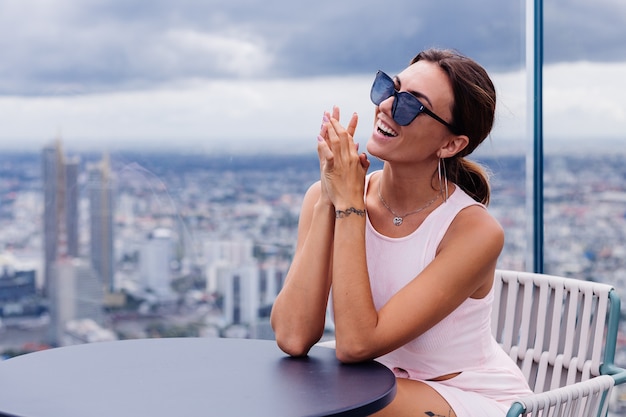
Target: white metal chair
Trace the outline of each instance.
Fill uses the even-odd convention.
[[[569,416],[586,417],[607,416],[609,396],[614,385],[626,382],[626,371],[613,365],[620,314],[620,298],[610,285],[594,282],[535,273],[497,270],[495,278],[495,298],[492,316],[492,329],[495,337],[509,355],[517,362],[535,394],[516,401],[506,416],[561,417]]]
[[[614,365],[614,359],[620,315],[620,299],[612,286],[600,283],[536,273],[496,270],[494,288],[495,297],[492,314],[492,329],[494,337],[521,369],[534,393],[513,403],[505,417],[531,416],[536,417],[605,417],[608,412],[609,396],[614,385],[626,382],[626,371]],[[334,339],[317,345],[334,348]]]

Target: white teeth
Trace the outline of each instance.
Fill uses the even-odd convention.
[[[378,130],[385,135],[394,137],[398,135],[399,134],[388,126],[382,123],[382,121],[378,120],[376,125]]]

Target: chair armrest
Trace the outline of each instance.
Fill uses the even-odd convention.
[[[591,416],[606,416],[608,407],[608,397],[615,383],[615,379],[610,375],[601,375],[588,380],[569,385],[545,392],[527,396],[515,401],[507,413],[505,417],[519,417],[526,413],[533,415],[538,415],[537,411],[542,410],[546,413],[548,409],[553,408],[555,409],[554,415]],[[568,411],[561,414],[559,410]]]
[[[615,385],[620,385],[626,382],[626,370],[613,364],[614,365],[601,365],[601,374],[611,375],[615,381]]]

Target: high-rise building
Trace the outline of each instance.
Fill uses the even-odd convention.
[[[9,252],[0,253],[0,316],[4,317],[19,316],[33,316],[40,315],[43,311],[43,305],[37,294],[36,279],[36,273],[35,269],[27,265],[21,263]]]
[[[206,270],[207,281],[206,285],[207,291],[211,292],[217,290],[217,278],[215,274],[216,268],[220,268],[224,266],[233,267],[244,265],[255,262],[253,254],[254,247],[252,239],[236,239],[232,240],[208,240],[203,242],[203,253],[206,260],[207,272]]]
[[[103,303],[103,290],[100,279],[89,263],[83,259],[66,257],[55,262],[52,268],[52,278],[49,284],[49,302],[50,324],[49,343],[54,346],[63,345],[64,336],[68,322],[79,319],[90,319],[100,325],[104,322]]]
[[[171,283],[170,264],[172,259],[173,249],[173,238],[171,230],[164,228],[158,228],[151,232],[141,251],[140,260],[141,285],[143,290],[148,290],[161,299],[166,299],[172,296]]]
[[[90,256],[93,267],[100,277],[106,292],[111,293],[115,292],[114,275],[114,255],[113,232],[113,187],[110,170],[109,155],[105,155],[101,162],[88,167],[88,187],[90,222]]]
[[[258,319],[259,297],[259,271],[258,266],[254,263],[249,263],[245,265],[217,267],[218,292],[223,295],[223,314],[225,321],[228,325],[252,325],[256,323]]]
[[[44,203],[43,233],[44,241],[44,276],[43,293],[47,294],[53,266],[56,261],[65,256],[78,256],[78,161],[73,159],[68,162],[63,154],[60,139],[44,148],[42,154],[42,172]]]
[[[220,294],[222,301],[223,326],[232,326],[236,329],[246,328],[251,329],[256,329],[260,318],[260,309],[272,303],[280,287],[275,286],[280,278],[280,271],[274,267],[261,270],[254,256],[254,245],[251,239],[236,239],[234,240],[213,240],[204,242],[204,254],[207,261],[206,275],[208,292]],[[257,330],[253,330],[256,336],[259,336]]]
[[[91,319],[98,323],[103,323],[103,288],[101,278],[96,274],[88,261],[80,258],[79,237],[79,160],[75,158],[66,158],[63,153],[60,140],[56,140],[53,144],[45,147],[42,153],[42,173],[44,200],[44,293],[48,299],[50,316],[49,341],[52,345],[61,345],[66,323],[78,319]]]
[[[59,220],[59,215],[60,205],[58,201],[58,178],[61,165],[59,151],[55,145],[44,147],[42,154],[42,173],[44,205],[43,229],[44,249],[44,280],[43,291],[47,296],[52,274],[52,268],[54,263],[57,258],[58,250]]]
[[[79,190],[78,186],[79,168],[79,161],[78,157],[74,157],[66,159],[63,165],[65,170],[65,206],[67,250],[67,255],[71,257],[79,257]]]

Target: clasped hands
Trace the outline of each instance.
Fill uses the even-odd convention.
[[[365,177],[370,164],[365,153],[358,154],[358,143],[354,142],[353,138],[358,122],[358,115],[354,113],[345,129],[340,123],[340,110],[336,105],[331,113],[325,111],[318,140],[318,154],[320,163],[322,198],[327,197],[336,209],[343,209],[347,207],[363,208],[363,202],[365,182]]]

